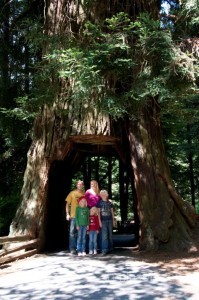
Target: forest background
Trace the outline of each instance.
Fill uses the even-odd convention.
[[[30,1],[3,1],[1,6],[0,17],[1,26],[0,33],[0,119],[0,236],[7,235],[9,231],[9,226],[16,212],[20,199],[24,173],[27,161],[27,153],[31,143],[32,126],[41,106],[45,101],[41,92],[42,88],[41,83],[51,70],[45,70],[41,63],[42,59],[42,48],[45,41],[42,31],[43,25],[43,1],[38,0]],[[199,46],[198,41],[199,21],[198,1],[163,1],[160,18],[161,30],[168,33],[173,45],[176,45],[176,52],[180,49],[189,55],[190,60],[186,59],[179,61],[179,69],[174,70],[180,80],[171,83],[176,88],[176,92],[163,91],[163,87],[158,81],[154,81],[149,88],[153,91],[154,95],[159,94],[163,95],[161,105],[161,118],[165,148],[175,186],[178,193],[195,207],[197,213],[199,213],[199,100],[198,88],[199,80],[198,64]],[[96,165],[100,166],[98,177],[105,187],[107,179],[104,175],[107,168],[107,161],[102,157],[92,157],[91,162],[96,170]],[[113,176],[112,180],[114,188],[111,195],[114,200],[118,198],[118,161],[113,159]],[[109,26],[119,26],[121,20],[124,25],[127,17],[122,12],[110,22]],[[157,26],[150,22],[150,16],[146,15],[141,16],[145,21],[145,28],[139,29],[150,31],[152,26]],[[156,43],[153,46],[153,52],[164,56],[164,45]],[[141,102],[144,97],[144,91],[138,88],[136,97]],[[89,28],[93,34],[98,34],[97,27]],[[53,90],[53,85],[46,93],[46,98]],[[143,76],[141,80],[148,84],[148,78]],[[118,62],[118,68],[122,68],[122,61]],[[121,114],[115,111],[116,119]],[[165,81],[168,74],[164,73]],[[186,93],[184,88],[187,83]]]

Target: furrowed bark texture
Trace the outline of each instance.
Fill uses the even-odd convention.
[[[69,136],[84,135],[93,135],[106,136],[110,135],[110,121],[108,116],[102,115],[91,109],[81,119],[77,119],[68,113],[67,117],[57,115],[56,108],[44,106],[41,113],[41,117],[35,121],[34,130],[34,138],[31,146],[28,152],[28,158],[26,170],[24,176],[24,185],[21,193],[22,201],[15,217],[11,225],[10,232],[11,235],[28,234],[34,237],[40,237],[42,242],[45,240],[44,233],[47,195],[48,189],[49,172],[52,162],[56,160],[63,160],[72,150],[73,146],[68,139]]]
[[[141,113],[137,120],[129,122],[129,137],[131,152],[131,157],[135,178],[135,186],[138,202],[138,210],[140,221],[140,249],[154,250],[162,247],[175,250],[188,248],[190,244],[190,228],[195,226],[195,221],[193,208],[186,202],[182,200],[176,192],[172,182],[162,140],[162,135],[159,117],[159,107],[155,101],[151,99]]]

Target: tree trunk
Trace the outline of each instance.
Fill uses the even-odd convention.
[[[34,133],[34,138],[31,146],[28,152],[28,158],[27,165],[24,177],[24,183],[21,194],[22,198],[22,201],[10,228],[10,235],[29,234],[32,238],[39,237],[41,241],[40,248],[42,249],[45,243],[45,234],[47,206],[49,174],[52,163],[57,160],[59,161],[69,157],[69,168],[71,168],[70,156],[73,146],[68,138],[72,135],[101,135],[106,136],[110,135],[110,121],[108,116],[99,113],[91,108],[83,118],[78,120],[74,118],[73,121],[70,117],[70,113],[67,117],[58,115],[59,108],[44,106],[41,112],[41,117],[36,119],[33,131]]]
[[[135,121],[129,121],[129,138],[131,150],[131,154],[132,166],[134,171],[135,181],[135,186],[138,203],[138,210],[140,221],[140,249],[155,250],[162,247],[175,250],[188,248],[190,244],[190,228],[195,225],[194,212],[192,207],[178,196],[173,185],[166,157],[162,140],[162,134],[160,124],[160,110],[158,104],[153,98],[148,101],[148,106],[144,108],[139,118]]]
[[[190,126],[188,123],[187,128],[187,139],[189,150],[189,152],[187,156],[189,167],[189,176],[190,180],[191,194],[192,204],[195,208],[195,191],[194,174],[194,166],[193,159],[192,146],[192,142]]]
[[[64,189],[60,197],[64,198],[69,191],[73,168],[78,168],[80,159],[75,151],[76,145],[71,136],[86,135],[93,135],[101,138],[112,136],[113,129],[109,117],[91,107],[82,113],[75,115],[73,109],[66,103],[61,101],[61,88],[65,83],[60,81],[57,85],[60,90],[51,101],[52,105],[43,105],[40,116],[35,120],[33,141],[29,151],[26,171],[24,177],[24,183],[22,191],[22,201],[10,228],[10,235],[27,234],[34,238],[39,237],[42,242],[40,248],[45,244],[45,231],[47,222],[53,224],[53,215],[47,220],[48,208],[52,203],[53,208],[57,204],[52,197],[49,180],[49,175],[56,161],[65,161],[65,168],[60,167],[61,181],[57,180],[59,185],[59,192]],[[194,226],[194,220],[190,208],[176,193],[172,182],[164,152],[159,119],[159,109],[156,101],[150,100],[147,107],[143,111],[138,120],[129,122],[129,138],[132,166],[134,173],[136,195],[141,228],[140,245],[141,249],[153,250],[163,246],[174,249],[186,247],[190,237],[190,227]],[[45,32],[50,35],[62,32],[70,34],[78,31],[84,19],[93,19],[100,24],[105,18],[114,14],[119,11],[131,12],[134,17],[143,10],[150,11],[157,16],[159,6],[161,1],[113,1],[95,1],[90,9],[84,10],[83,6],[84,2],[60,0],[49,0],[46,6]],[[121,150],[121,144],[123,144],[123,138],[118,131],[115,135],[120,141],[120,146],[113,144],[123,161],[127,157],[127,164],[131,164],[126,153],[126,148]],[[64,213],[63,202],[58,204]],[[48,43],[44,48],[44,53],[48,50]],[[123,125],[127,122],[123,119]],[[60,213],[60,218],[64,218]],[[62,116],[61,111],[65,112]]]
[[[1,99],[0,99],[2,108],[3,107],[8,107],[9,103],[8,99],[10,99],[9,90],[10,86],[9,67],[9,61],[10,41],[10,26],[9,22],[10,14],[10,5],[7,4],[4,8],[4,10],[2,14],[2,18],[1,23],[2,21],[1,36],[2,41],[0,52],[0,63],[1,63],[0,67],[1,75],[0,80],[1,88],[0,95]]]

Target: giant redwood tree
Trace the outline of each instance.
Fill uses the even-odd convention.
[[[78,151],[78,145],[92,146],[97,145],[103,152],[109,145],[125,164],[131,167],[134,179],[140,225],[140,249],[154,250],[162,247],[169,249],[187,249],[191,240],[191,229],[195,224],[192,208],[177,194],[173,183],[164,149],[161,127],[161,107],[169,107],[173,102],[182,101],[194,86],[195,81],[194,64],[192,58],[184,53],[177,41],[174,41],[170,32],[160,21],[161,0],[146,1],[134,0],[135,1],[103,0],[87,1],[50,0],[45,2],[44,27],[42,34],[39,38],[42,42],[43,54],[38,70],[34,103],[38,103],[39,111],[34,123],[32,141],[29,151],[22,192],[22,201],[10,228],[10,234],[27,233],[34,237],[40,237],[42,249],[46,243],[46,229],[51,221],[48,210],[51,206],[57,207],[60,215],[64,215],[64,196],[57,190],[62,202],[56,205],[51,194],[52,187],[57,179],[50,174],[56,171],[59,176],[60,186],[70,186],[73,171],[78,169],[83,158]]]

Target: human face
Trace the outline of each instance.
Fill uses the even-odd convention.
[[[76,185],[77,189],[79,190],[83,190],[84,188],[84,182],[82,181],[78,181]]]
[[[108,195],[107,191],[102,191],[101,190],[100,195],[102,199],[103,200],[107,200],[108,199]]]
[[[97,215],[97,208],[96,207],[92,207],[90,210],[90,215],[93,216],[93,215]]]
[[[86,199],[83,199],[79,202],[79,206],[82,207],[86,207],[87,206],[87,202]]]
[[[97,186],[97,182],[95,181],[91,181],[90,185],[92,189],[93,188],[96,188]]]

